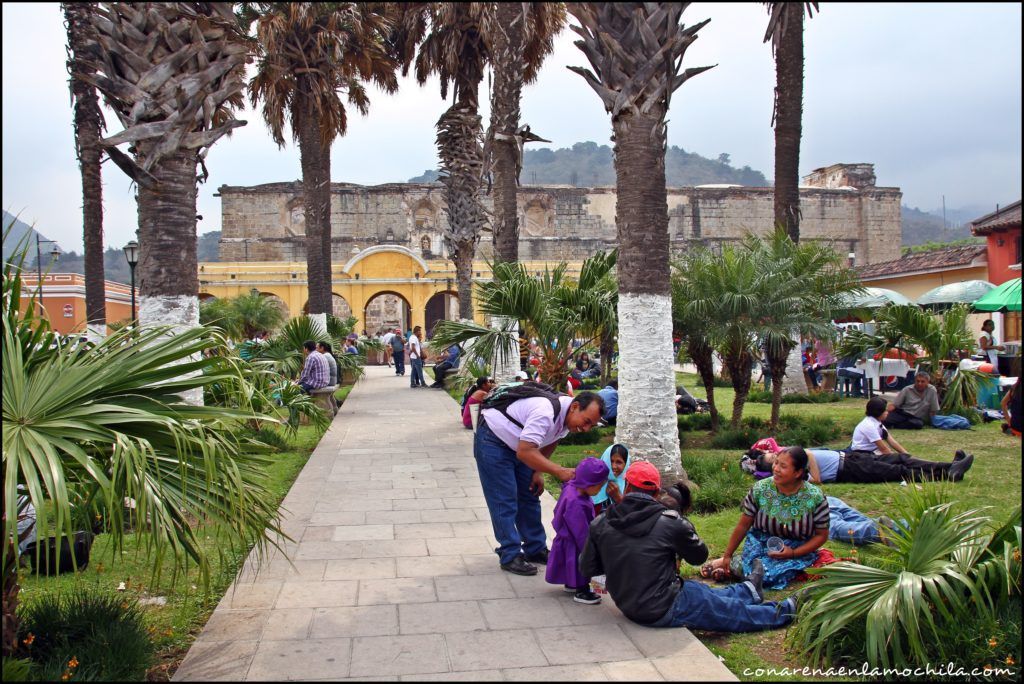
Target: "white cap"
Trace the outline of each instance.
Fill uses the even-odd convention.
[[[519,371],[515,376],[517,380],[524,380],[524,381],[529,379],[529,377],[525,371]]]

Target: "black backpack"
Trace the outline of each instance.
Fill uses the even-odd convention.
[[[546,398],[551,402],[553,410],[553,420],[557,421],[561,408],[560,396],[564,396],[549,385],[534,381],[523,381],[499,385],[490,391],[481,403],[481,409],[495,409],[502,413],[509,421],[523,429],[523,424],[510,416],[506,410],[512,403],[521,399],[540,397]]]

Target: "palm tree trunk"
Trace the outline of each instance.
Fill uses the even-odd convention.
[[[798,242],[800,237],[799,162],[802,118],[803,70],[804,63],[803,50],[803,4],[796,2],[786,2],[783,11],[789,13],[785,20],[786,30],[781,33],[775,56],[777,83],[776,87],[775,120],[774,212],[776,225],[782,225],[793,241]]]
[[[445,241],[457,271],[460,319],[473,320],[472,283],[472,264],[480,234],[488,221],[480,198],[483,155],[481,140],[481,119],[474,106],[476,89],[475,85],[461,89],[462,97],[443,114],[437,124],[438,132],[437,141],[443,174],[441,180],[445,187],[446,209],[449,224],[445,232]]]
[[[100,143],[103,121],[96,89],[80,78],[86,69],[83,59],[91,45],[96,45],[97,37],[88,16],[95,8],[94,3],[63,3],[63,7],[67,24],[69,47],[68,67],[71,75],[70,84],[74,107],[74,122],[76,149],[82,179],[85,292],[87,332],[92,337],[105,335],[106,316],[105,305],[105,280],[103,254],[103,221]]]
[[[688,344],[688,354],[693,361],[705,389],[711,417],[711,426],[712,432],[717,432],[720,426],[720,415],[715,402],[714,391],[714,383],[715,377],[712,357],[713,349],[709,344],[700,340],[689,339]]]
[[[772,381],[771,426],[774,431],[778,428],[779,417],[786,373],[788,366],[788,356],[794,345],[789,343],[775,352],[770,347],[767,352],[770,374]]]
[[[619,249],[617,271],[619,285],[618,310],[620,400],[615,441],[626,444],[655,464],[666,481],[686,476],[680,458],[677,417],[675,412],[668,223],[664,160],[666,136],[664,103],[653,104],[648,114],[625,112],[613,120],[617,190],[616,223]]]
[[[494,257],[496,261],[518,261],[518,243],[519,235],[517,197],[518,180],[517,165],[518,151],[515,136],[519,124],[521,91],[523,86],[523,62],[525,14],[522,3],[496,3],[496,23],[492,59],[494,74],[490,128],[490,138],[494,187],[494,202],[493,233]]]
[[[325,302],[323,246],[322,230],[324,225],[321,215],[323,204],[321,195],[324,182],[322,156],[323,152],[318,123],[311,106],[305,106],[301,97],[296,99],[295,107],[300,109],[295,115],[299,123],[299,141],[305,217],[308,302],[308,314],[325,314],[330,312],[329,302]]]
[[[151,170],[156,182],[152,187],[139,186],[138,197],[140,259],[138,264],[139,300],[139,321],[145,325],[167,325],[181,329],[198,327],[199,320],[196,208],[197,188],[196,169],[197,159],[195,151],[182,150],[161,159]],[[189,390],[185,395],[186,402],[202,405],[202,390]]]
[[[321,182],[319,196],[321,226],[320,230],[322,275],[322,290],[325,297],[324,301],[325,313],[333,314],[332,250],[331,204],[332,200],[330,164],[331,154],[331,145],[322,145],[321,152],[321,171],[320,176]]]
[[[600,339],[599,346],[601,361],[601,381],[602,387],[607,385],[611,379],[612,367],[611,359],[614,352],[615,341],[613,336],[607,332],[602,332]]]
[[[735,393],[731,421],[731,429],[740,429],[743,411],[751,385],[751,377],[753,362],[753,356],[746,349],[728,350],[723,356],[723,363],[729,370],[733,387]]]

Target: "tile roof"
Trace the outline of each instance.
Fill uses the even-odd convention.
[[[857,275],[863,280],[868,280],[916,272],[928,272],[972,265],[974,261],[985,255],[986,251],[986,245],[967,245],[925,252],[908,254],[900,259],[872,264],[856,268]]]
[[[1022,219],[1021,199],[996,211],[979,218],[970,223],[972,235],[984,235],[998,229],[1014,226],[1020,227]]]

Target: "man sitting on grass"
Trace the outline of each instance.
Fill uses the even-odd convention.
[[[903,388],[892,403],[894,408],[890,410],[884,424],[888,429],[920,429],[931,423],[931,419],[939,413],[939,403],[937,390],[930,382],[931,376],[926,372],[920,371],[915,375],[913,384]]]

